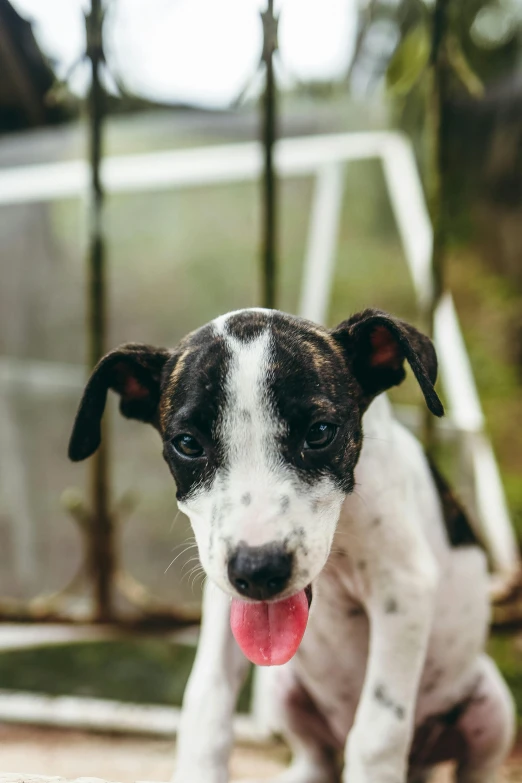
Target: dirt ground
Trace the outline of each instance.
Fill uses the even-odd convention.
[[[2,725],[0,729],[0,783],[8,773],[36,774],[74,779],[80,777],[96,777],[123,783],[132,783],[136,781],[166,781],[170,779],[174,767],[175,745],[173,741],[137,737],[97,735],[73,731]],[[253,776],[269,779],[284,767],[286,752],[281,746],[261,750],[256,748],[239,747],[234,750],[232,762],[232,780]],[[519,749],[507,765],[500,783],[522,783],[522,750]],[[447,767],[441,769],[433,783],[451,783],[451,770]]]

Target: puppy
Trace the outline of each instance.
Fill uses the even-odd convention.
[[[431,341],[411,326],[380,311],[365,310],[331,330],[277,311],[250,309],[227,314],[187,336],[174,351],[129,343],[102,358],[87,384],[72,432],[69,455],[79,461],[96,452],[108,388],[120,394],[122,415],[153,424],[162,436],[164,457],[175,479],[179,506],[190,518],[207,579],[200,642],[183,704],[175,783],[227,783],[234,705],[249,660],[271,667],[265,684],[274,698],[274,719],[293,750],[293,763],[280,779],[288,783],[422,783],[439,761],[455,760],[457,783],[492,783],[513,739],[514,715],[511,697],[492,660],[484,652],[489,617],[486,560],[463,516],[441,478],[431,470],[419,442],[394,419],[383,391],[402,382],[408,362],[431,412],[440,417],[444,411],[434,388],[438,364]]]

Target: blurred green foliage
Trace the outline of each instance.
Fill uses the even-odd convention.
[[[107,699],[144,704],[154,704],[180,707],[185,686],[194,660],[195,648],[182,645],[175,645],[160,639],[141,640],[136,638],[127,640],[67,645],[3,652],[0,656],[0,689],[31,692],[53,696],[65,695]],[[239,711],[247,711],[251,690],[251,675],[250,673],[240,694]]]

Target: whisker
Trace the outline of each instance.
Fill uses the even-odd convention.
[[[178,510],[173,521],[172,521],[169,532],[170,534],[175,526],[180,514],[182,513],[180,509],[178,509]]]
[[[183,576],[184,571],[193,563],[195,562],[199,564],[199,558],[198,556],[194,556],[187,560],[183,565],[181,571],[181,576]]]
[[[196,545],[195,535],[192,535],[175,546],[173,547],[171,551],[173,552],[182,547],[188,544],[192,546]]]
[[[203,568],[200,565],[199,568],[197,568],[193,569],[193,574],[191,582],[191,588],[193,594],[194,592],[194,588],[197,580],[204,572]]]
[[[197,571],[201,567],[199,563],[196,563],[190,570],[185,572],[181,577],[180,583],[181,585],[186,578],[187,583],[196,570]]]
[[[201,590],[203,591],[205,587],[206,582],[208,577],[207,576],[205,571],[203,570],[201,574],[199,574],[199,578],[200,576],[202,580],[201,585]]]
[[[176,556],[169,564],[165,570],[164,573],[165,575],[167,572],[171,567],[180,557],[188,552],[194,548],[198,545],[194,543],[189,545],[183,550],[178,554]]]

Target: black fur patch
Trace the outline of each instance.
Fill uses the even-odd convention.
[[[475,533],[467,515],[459,501],[449,485],[437,468],[432,460],[428,456],[428,461],[435,485],[437,489],[441,503],[443,512],[445,525],[449,541],[452,547],[482,545]]]
[[[338,326],[332,333],[344,347],[349,358],[353,375],[359,382],[368,404],[379,393],[402,382],[405,377],[404,361],[408,362],[423,393],[427,406],[434,415],[442,416],[444,412],[443,406],[434,388],[438,368],[436,352],[430,339],[414,327],[379,310],[368,309],[353,316]]]
[[[251,342],[261,335],[267,329],[267,316],[265,312],[250,311],[247,313],[239,313],[227,319],[225,323],[225,333],[245,343]]]
[[[219,435],[218,423],[226,402],[225,382],[230,362],[230,356],[223,337],[216,334],[209,324],[190,335],[180,344],[180,355],[187,358],[180,361],[180,368],[166,364],[162,379],[162,401],[168,413],[163,416],[164,457],[176,481],[178,499],[184,499],[198,487],[210,485],[218,468],[225,465],[225,451]],[[204,457],[196,459],[187,459],[177,453],[172,445],[173,438],[183,432],[192,435],[205,449]]]
[[[359,387],[349,372],[344,354],[328,331],[307,321],[278,313],[271,316],[272,354],[268,379],[270,394],[276,414],[285,425],[284,433],[279,437],[282,457],[294,469],[300,480],[311,484],[326,474],[346,493],[353,490],[353,473],[362,446],[361,413],[358,405]],[[317,422],[331,423],[338,427],[337,435],[329,446],[321,450],[306,449],[304,445],[309,428]]]

